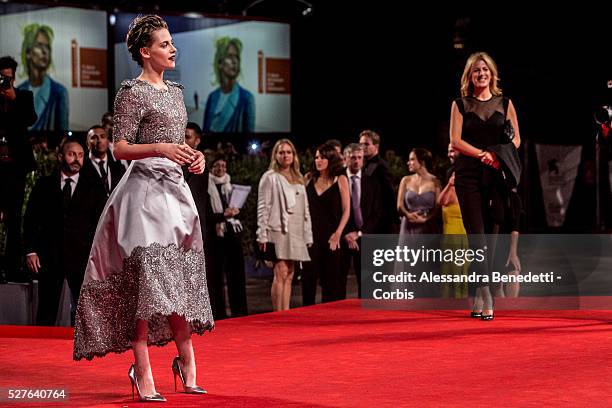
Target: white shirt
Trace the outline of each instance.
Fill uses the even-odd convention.
[[[66,183],[66,179],[70,178],[70,179],[74,180],[70,183],[71,185],[71,196],[73,195],[77,185],[79,177],[79,173],[69,177],[67,176],[62,172],[60,172],[61,175],[60,188],[62,191]],[[28,256],[37,255],[37,253],[36,252],[32,252],[25,255]]]
[[[78,173],[74,175],[69,177],[64,174],[65,173],[61,172],[61,177],[60,188],[62,191],[64,187],[66,182],[67,177],[72,179],[71,186],[71,195],[73,195],[77,185],[79,177],[80,174]]]
[[[107,182],[110,187],[111,183],[111,174],[108,161],[109,156],[107,153],[106,158],[102,159],[95,157],[90,151],[89,156],[90,160],[94,163],[94,167],[100,176],[101,177],[102,175],[100,170],[100,166],[99,164],[101,160],[104,160],[104,168],[106,172],[107,176]]]

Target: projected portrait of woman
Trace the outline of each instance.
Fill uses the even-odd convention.
[[[19,89],[29,90],[33,92],[35,109],[38,119],[31,129],[36,130],[44,130],[63,131],[68,129],[68,94],[65,87],[51,78],[47,73],[52,64],[52,43],[54,35],[52,28],[46,25],[41,25],[36,22],[23,27],[23,39],[21,55],[22,64],[27,75],[28,79],[19,85]]]
[[[241,72],[241,54],[243,47],[242,43],[238,38],[222,37],[216,41],[216,51],[214,59],[214,70],[216,83],[220,86],[209,95],[206,104],[204,115],[203,131],[217,133],[244,133],[255,132],[255,102],[252,93],[240,86],[237,82]]]

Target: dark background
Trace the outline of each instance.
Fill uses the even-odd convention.
[[[448,139],[448,126],[451,101],[459,95],[459,81],[468,55],[475,51],[487,51],[498,63],[502,88],[516,106],[523,139],[551,143],[589,144],[594,138],[593,111],[604,103],[612,103],[612,96],[606,88],[606,81],[612,78],[612,7],[581,2],[568,7],[543,5],[513,3],[497,8],[494,3],[455,2],[451,5],[442,2],[412,3],[384,0],[375,1],[311,0],[312,14],[302,15],[307,6],[305,0],[263,0],[137,1],[117,0],[90,2],[74,1],[28,3],[51,6],[67,5],[101,9],[110,13],[125,12],[172,14],[196,12],[212,16],[241,16],[245,10],[247,18],[280,19],[292,23],[292,137],[300,147],[311,146],[329,138],[338,138],[344,142],[355,141],[360,130],[370,128],[379,132],[383,140],[383,149],[392,148],[404,156],[408,148],[419,145],[444,153]],[[240,147],[253,136],[231,135]],[[454,48],[455,42],[463,44],[463,49]],[[11,6],[5,3],[0,10]]]
[[[452,5],[440,2],[414,4],[400,1],[276,0],[132,1],[112,0],[104,2],[67,1],[35,3],[50,6],[68,5],[102,9],[110,13],[129,12],[177,15],[190,11],[218,17],[243,15],[247,18],[278,19],[292,23],[292,134],[220,135],[206,137],[212,146],[219,140],[232,140],[238,150],[244,151],[249,141],[289,136],[300,149],[315,146],[327,139],[336,138],[345,143],[356,141],[361,130],[373,129],[382,136],[382,150],[392,149],[404,158],[412,147],[427,147],[437,156],[445,156],[451,103],[459,94],[460,79],[467,57],[474,51],[487,51],[497,61],[503,92],[512,99],[517,110],[523,145],[521,155],[527,159],[521,193],[529,216],[528,225],[532,231],[543,229],[545,222],[533,142],[583,145],[583,156],[566,223],[567,230],[578,231],[591,228],[595,221],[594,144],[596,128],[592,115],[599,106],[612,103],[612,92],[605,83],[612,78],[612,7],[581,2],[566,6],[501,2],[499,8],[492,2],[457,2]],[[606,183],[603,201],[610,204],[609,189]],[[313,6],[310,15],[302,14],[309,3]]]
[[[607,79],[612,79],[612,20],[612,14],[586,8],[535,12],[525,9],[502,12],[453,10],[440,3],[420,11],[401,11],[387,2],[342,7],[335,2],[322,2],[316,5],[312,18],[294,25],[294,130],[300,135],[337,136],[344,140],[355,138],[361,128],[372,128],[379,131],[386,146],[398,148],[418,144],[445,149],[448,138],[448,126],[451,102],[459,93],[459,82],[467,56],[477,50],[488,51],[498,64],[503,90],[513,101],[517,109],[522,136],[532,141],[581,144],[594,136],[592,113],[605,97]],[[465,49],[453,49],[453,40],[464,38]]]

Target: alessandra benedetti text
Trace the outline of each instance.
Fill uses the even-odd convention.
[[[551,283],[555,281],[555,276],[554,272],[542,273],[537,274],[530,272],[524,274],[516,275],[493,271],[490,275],[480,274],[473,272],[466,274],[437,274],[432,272],[412,273],[404,272],[392,274],[388,274],[381,272],[374,272],[372,276],[373,281],[377,283],[479,283],[509,283],[513,282],[526,283]],[[562,279],[558,275],[556,279]]]

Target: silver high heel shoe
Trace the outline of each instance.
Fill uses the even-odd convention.
[[[180,357],[178,356],[174,358],[172,365],[172,369],[174,376],[175,391],[177,391],[177,376],[179,377],[182,383],[183,387],[185,393],[190,394],[206,394],[207,392],[206,390],[196,385],[194,386],[187,386],[185,378],[182,370],[179,364]]]
[[[135,366],[136,365],[132,364],[128,372],[128,376],[131,382],[132,388],[132,396],[134,400],[135,398],[134,389],[135,387],[138,394],[139,401],[144,402],[166,402],[166,400],[161,394],[157,393],[153,395],[148,396],[142,395],[138,384],[136,376]]]

